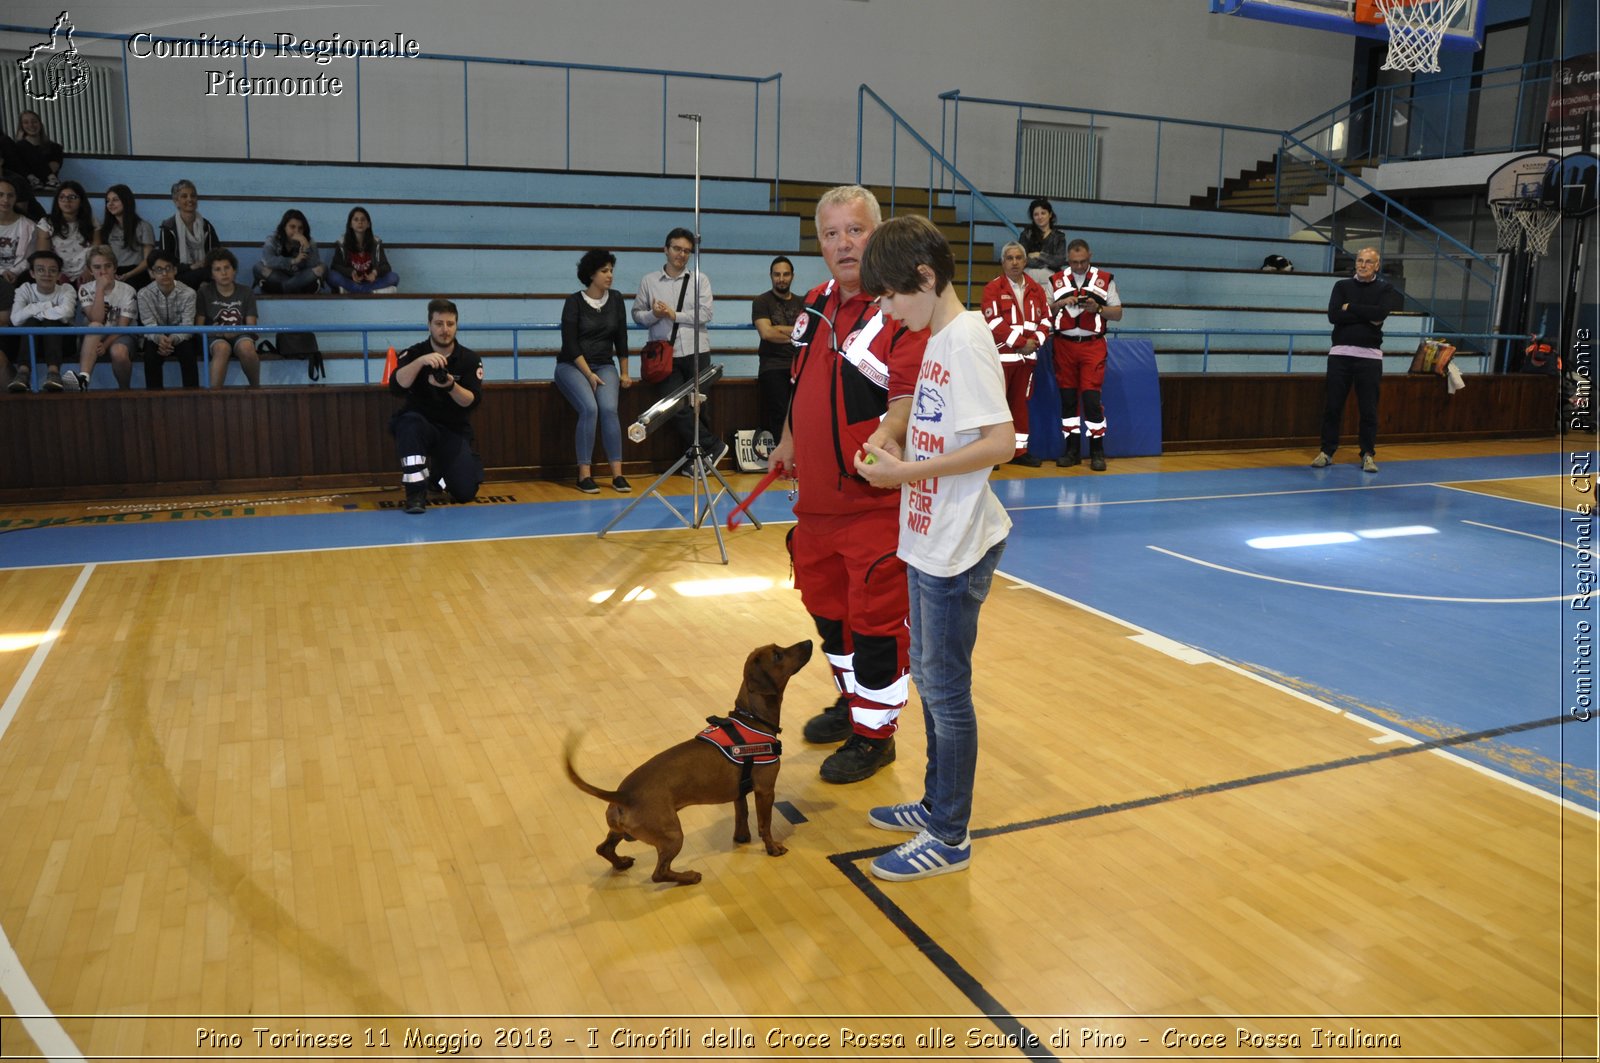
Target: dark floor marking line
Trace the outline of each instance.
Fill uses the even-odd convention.
[[[1492,739],[1523,732],[1580,722],[1574,717],[1562,715],[1421,742],[1412,745],[1272,772],[1109,805],[1102,805],[1018,823],[971,831],[973,838],[991,837],[1091,818],[1335,770]],[[894,844],[832,855],[828,859],[983,1015],[1006,1035],[1028,1059],[1057,1060],[1038,1037],[1019,1020],[923,928],[883,892],[858,865],[861,860],[890,851]]]

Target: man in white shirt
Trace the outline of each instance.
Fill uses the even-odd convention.
[[[670,230],[665,242],[666,265],[641,279],[632,310],[633,321],[649,329],[648,340],[666,340],[674,345],[673,371],[660,383],[660,397],[676,391],[695,376],[695,355],[698,351],[701,372],[709,363],[710,344],[707,326],[712,319],[713,299],[711,284],[706,275],[688,268],[694,248],[694,233],[682,227]],[[702,409],[700,420],[700,442],[709,465],[713,466],[729,452],[729,445],[714,434]],[[687,449],[694,441],[694,411],[689,403],[682,404],[669,421]]]

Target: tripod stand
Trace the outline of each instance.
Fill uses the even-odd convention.
[[[719,448],[707,451],[701,440],[701,407],[705,399],[703,387],[721,377],[722,366],[702,366],[700,305],[701,269],[701,155],[700,132],[702,117],[698,114],[680,114],[679,117],[695,123],[694,173],[694,225],[692,266],[695,310],[691,331],[691,378],[682,388],[658,401],[628,430],[631,441],[640,442],[682,404],[688,403],[692,416],[691,443],[685,453],[596,535],[601,539],[649,496],[655,496],[686,528],[701,529],[709,516],[723,565],[730,563],[715,506],[725,495],[736,504],[741,500],[709,459]],[[691,518],[684,515],[658,489],[687,464],[691,478]],[[713,477],[720,487],[713,496],[710,482]],[[752,523],[759,529],[760,523],[751,515]]]

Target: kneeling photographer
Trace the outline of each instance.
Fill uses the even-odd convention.
[[[429,339],[412,346],[399,355],[389,383],[390,392],[407,400],[391,420],[390,429],[395,437],[405,491],[405,513],[424,513],[429,487],[445,491],[456,503],[474,499],[484,475],[482,463],[474,448],[470,414],[482,398],[483,368],[478,354],[455,342],[459,314],[453,301],[435,298],[428,305]]]

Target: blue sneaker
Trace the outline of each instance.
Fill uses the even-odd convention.
[[[928,825],[928,810],[919,802],[908,802],[894,805],[873,807],[869,812],[867,817],[870,824],[884,830],[916,833],[926,829]]]
[[[881,879],[900,881],[919,879],[964,870],[969,866],[971,855],[970,834],[956,847],[940,841],[924,830],[914,838],[888,853],[875,859],[870,866],[871,873]]]

